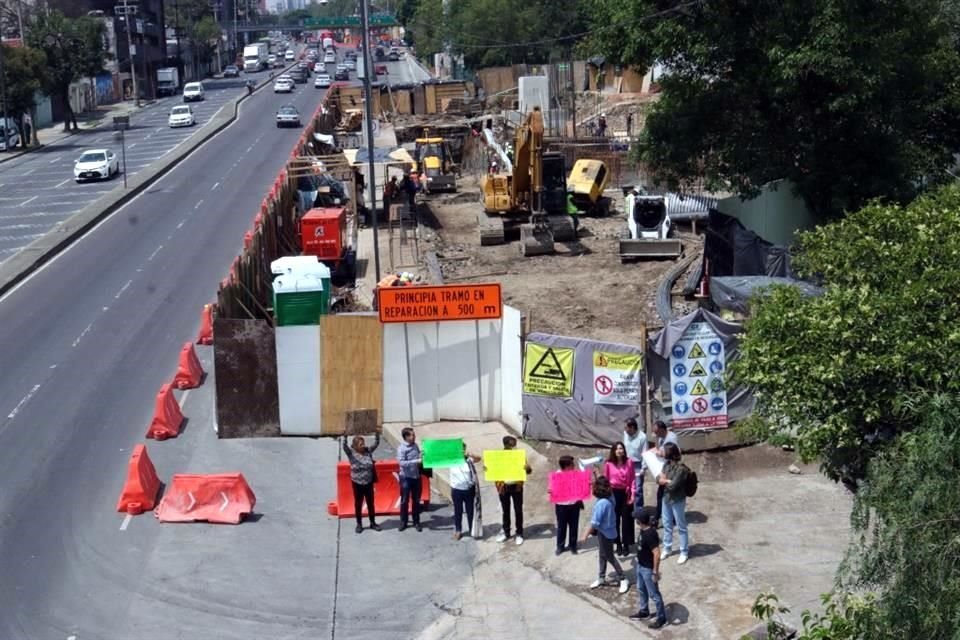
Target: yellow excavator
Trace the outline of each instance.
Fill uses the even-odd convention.
[[[457,192],[456,168],[453,162],[448,142],[443,137],[430,137],[425,131],[425,137],[416,139],[414,156],[416,164],[415,169],[418,173],[422,172],[426,183],[425,187],[428,192],[448,191]]]
[[[576,228],[572,218],[567,212],[566,170],[564,156],[556,153],[543,153],[544,126],[542,113],[539,107],[534,107],[516,130],[513,162],[505,159],[504,166],[508,173],[487,173],[481,183],[484,212],[479,218],[480,244],[485,246],[505,243],[507,233],[519,227],[521,255],[529,256],[555,253],[554,241],[570,241],[576,239]]]

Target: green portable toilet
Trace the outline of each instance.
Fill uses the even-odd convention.
[[[330,308],[331,280],[331,270],[313,256],[287,256],[271,262],[271,270],[275,275],[273,283],[273,304],[278,326],[301,325],[319,325],[319,315],[328,315]]]

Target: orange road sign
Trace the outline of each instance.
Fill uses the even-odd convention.
[[[463,320],[498,319],[502,317],[501,284],[466,284],[458,285],[387,287],[377,289],[379,318],[382,323],[421,322]]]

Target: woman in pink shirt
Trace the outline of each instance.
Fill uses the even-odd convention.
[[[628,457],[623,442],[618,442],[611,447],[608,459],[605,463],[603,475],[609,480],[613,492],[616,508],[617,532],[618,532],[616,553],[621,556],[629,555],[630,547],[635,543],[635,536],[632,512],[633,508],[633,490],[635,479],[635,469],[633,461]]]

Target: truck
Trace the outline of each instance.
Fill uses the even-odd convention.
[[[269,52],[267,44],[262,42],[245,46],[243,51],[244,69],[245,72],[256,72],[267,68]]]
[[[173,96],[179,93],[180,86],[178,68],[167,67],[169,68],[161,68],[157,70],[157,96]]]

